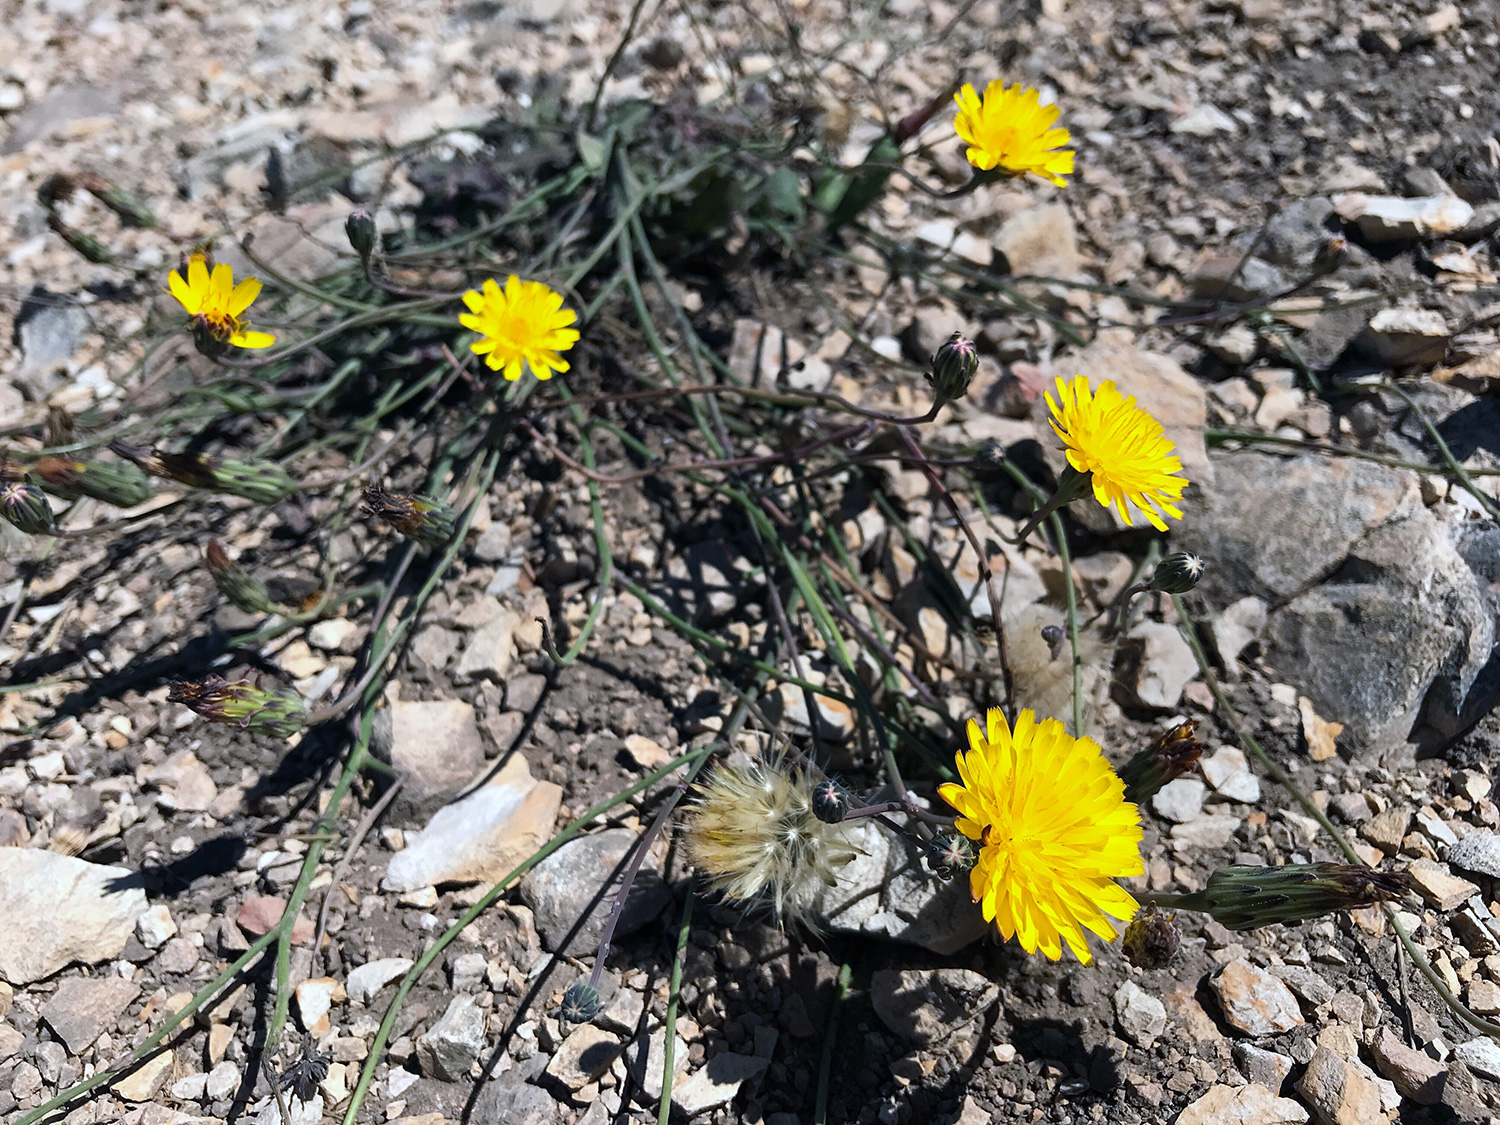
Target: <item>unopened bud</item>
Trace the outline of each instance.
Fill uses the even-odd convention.
[[[115,441],[109,446],[113,452],[131,461],[151,475],[173,480],[193,487],[238,496],[265,504],[275,503],[297,489],[297,483],[275,462],[216,458],[200,454],[163,452],[157,449]]]
[[[367,264],[374,250],[377,232],[373,216],[366,210],[360,209],[350,213],[346,220],[345,230],[350,243],[362,263]]]
[[[73,249],[91,263],[106,265],[115,264],[116,258],[100,240],[63,222],[55,213],[49,213],[47,219],[49,227]]]
[[[1117,771],[1124,784],[1124,800],[1137,804],[1143,803],[1171,781],[1185,774],[1197,764],[1205,747],[1195,738],[1196,724],[1191,720],[1180,723],[1155,738],[1148,747],[1136,754]]]
[[[455,513],[443,502],[424,495],[388,492],[382,485],[374,484],[364,490],[364,510],[369,514],[377,516],[389,524],[405,537],[430,550],[436,550],[445,546],[452,537],[455,525]]]
[[[582,1024],[590,1022],[598,1015],[601,1006],[599,992],[585,981],[579,981],[570,986],[565,993],[558,1013],[559,1019],[566,1023]]]
[[[144,229],[154,229],[157,225],[157,219],[153,212],[136,196],[108,179],[93,173],[87,173],[79,177],[80,185],[119,217],[128,226]]]
[[[973,843],[969,838],[957,832],[939,834],[927,845],[929,862],[935,870],[944,875],[952,875],[966,872],[974,866],[976,859]]]
[[[142,504],[152,496],[152,489],[146,475],[134,465],[43,457],[34,464],[33,470],[45,489],[54,495],[71,500],[89,497],[117,507],[128,508]]]
[[[181,703],[210,721],[237,725],[245,729],[286,739],[306,725],[306,710],[300,695],[289,689],[264,689],[249,681],[230,682],[217,675],[210,675],[197,682],[177,680],[170,688],[167,701]]]
[[[1288,864],[1279,867],[1227,866],[1212,872],[1205,888],[1178,901],[1183,908],[1204,911],[1229,930],[1242,931],[1273,924],[1288,924],[1399,899],[1413,890],[1413,881],[1405,872],[1380,871],[1366,866],[1335,863]]]
[[[974,342],[965,338],[958,332],[954,332],[932,357],[931,369],[927,376],[936,397],[941,401],[950,401],[962,398],[966,393],[977,371],[978,363],[978,352]]]
[[[31,535],[52,535],[56,529],[52,510],[45,494],[34,480],[24,479],[0,481],[0,515],[22,532]]]
[[[1144,970],[1158,970],[1166,967],[1174,958],[1180,946],[1180,933],[1174,923],[1175,914],[1165,913],[1148,904],[1141,908],[1127,927],[1122,939],[1122,950],[1129,963]]]
[[[205,564],[213,577],[216,586],[225,599],[238,608],[248,613],[276,613],[276,607],[265,585],[255,578],[242,566],[230,558],[220,542],[210,539],[205,548]]]
[[[850,805],[849,793],[845,787],[831,778],[826,778],[813,787],[811,798],[811,806],[814,814],[821,822],[832,824],[842,822],[848,813]]]
[[[1149,590],[1173,594],[1183,594],[1192,590],[1198,583],[1204,570],[1203,560],[1198,556],[1189,552],[1178,552],[1167,556],[1158,563],[1148,584]]]

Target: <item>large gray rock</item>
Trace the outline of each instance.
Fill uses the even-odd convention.
[[[559,848],[525,875],[519,887],[522,900],[535,914],[536,926],[546,949],[551,952],[569,951],[576,956],[593,955],[618,890],[618,878],[639,834],[623,827],[576,839]],[[638,872],[614,934],[617,939],[644,928],[661,915],[673,896],[656,866],[649,857]]]
[[[452,1000],[441,1019],[417,1040],[416,1049],[423,1071],[443,1081],[456,1082],[468,1077],[470,1068],[477,1059],[485,1043],[485,1013],[471,995],[459,995]]]
[[[80,1054],[104,1032],[111,1029],[120,1016],[141,991],[139,985],[117,976],[102,976],[97,978],[70,977],[62,981],[55,993],[42,1007],[41,1015],[56,1037],[75,1055]]]
[[[913,970],[877,970],[871,978],[870,997],[877,1016],[888,1029],[902,1038],[919,1045],[931,1044],[945,1039],[979,1018],[999,997],[999,987],[980,974],[964,969]]]
[[[123,868],[99,864],[36,849],[0,848],[0,918],[5,919],[5,940],[0,942],[0,979],[17,986],[41,979],[76,961],[92,965],[118,956],[131,936],[138,918],[147,909],[147,899],[134,874]]]
[[[484,763],[484,749],[472,704],[455,700],[397,701],[377,714],[372,740],[372,753],[389,764],[405,782],[394,801],[393,816],[403,822],[425,819],[452,800],[475,779]]]
[[[1184,520],[1183,546],[1205,557],[1208,575],[1198,591],[1221,606],[1251,594],[1271,605],[1264,633],[1265,660],[1280,679],[1298,686],[1321,713],[1345,724],[1345,742],[1358,750],[1383,752],[1414,736],[1419,725],[1446,737],[1467,722],[1476,708],[1470,692],[1494,642],[1493,616],[1483,603],[1479,581],[1455,547],[1458,529],[1441,522],[1422,504],[1414,474],[1369,463],[1312,456],[1287,459],[1245,450],[1216,457],[1217,485],[1211,500]]]

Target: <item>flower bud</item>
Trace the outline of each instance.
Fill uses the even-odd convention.
[[[1125,930],[1122,940],[1122,950],[1129,963],[1144,970],[1158,970],[1166,967],[1177,954],[1180,944],[1180,933],[1174,922],[1175,914],[1165,913],[1150,905],[1141,908]]]
[[[388,492],[382,485],[374,484],[364,490],[364,510],[369,514],[383,519],[405,537],[430,550],[436,550],[445,546],[452,537],[455,524],[455,512],[442,502],[424,495]]]
[[[360,209],[350,213],[346,220],[345,229],[349,242],[363,264],[367,264],[374,250],[377,232],[374,219],[368,210]]]
[[[43,488],[54,495],[71,500],[88,497],[122,508],[134,507],[151,498],[152,489],[146,475],[134,465],[43,457],[34,464],[33,470],[40,479]]]
[[[951,401],[961,398],[966,394],[978,368],[978,353],[974,342],[965,338],[958,332],[954,332],[932,357],[931,369],[927,376],[937,398],[941,401]]]
[[[297,483],[275,462],[215,458],[200,454],[163,452],[158,449],[115,441],[109,446],[113,452],[131,461],[148,473],[194,487],[242,497],[265,504],[275,503],[297,489]]]
[[[256,579],[243,567],[231,559],[219,541],[210,539],[205,548],[205,564],[209,570],[219,591],[231,604],[248,613],[276,613],[276,607],[265,585]]]
[[[1203,559],[1189,552],[1178,552],[1167,556],[1158,563],[1147,586],[1149,590],[1182,595],[1192,590],[1198,583],[1204,569]]]
[[[87,191],[118,216],[128,226],[141,229],[154,229],[157,225],[157,219],[153,212],[136,196],[112,181],[93,173],[86,173],[78,177],[79,184]]]
[[[566,1023],[580,1024],[590,1022],[598,1015],[601,1005],[598,991],[585,981],[578,981],[569,987],[565,993],[558,1014],[559,1019]]]
[[[56,529],[52,510],[46,496],[37,483],[27,478],[0,482],[0,515],[22,532],[31,535],[47,535],[55,533]]]
[[[300,695],[289,689],[266,690],[249,681],[230,682],[217,675],[208,675],[199,682],[175,681],[169,690],[168,701],[181,703],[210,721],[237,725],[245,729],[286,739],[306,725],[306,710]]]
[[[100,240],[63,222],[55,213],[49,213],[47,219],[49,227],[73,249],[92,264],[111,265],[116,263],[116,258]]]
[[[958,832],[938,834],[928,845],[928,861],[935,870],[946,876],[966,872],[974,866],[976,858],[973,842],[968,838]]]
[[[835,824],[844,820],[849,810],[850,804],[849,793],[845,787],[831,778],[826,778],[813,787],[811,795],[811,805],[814,815],[824,823]]]
[[[1361,865],[1333,863],[1288,864],[1279,867],[1227,866],[1211,873],[1206,888],[1178,900],[1182,908],[1204,911],[1229,930],[1242,931],[1269,925],[1295,923],[1333,913],[1400,899],[1414,889],[1411,877],[1404,872],[1381,871]]]
[[[1189,772],[1201,757],[1204,747],[1195,737],[1196,724],[1190,720],[1178,724],[1155,738],[1148,747],[1136,754],[1117,771],[1125,786],[1124,799],[1137,805],[1143,803],[1171,781]]]

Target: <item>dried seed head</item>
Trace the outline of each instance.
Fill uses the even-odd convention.
[[[306,709],[301,697],[290,689],[263,689],[249,681],[230,682],[217,675],[207,675],[200,681],[175,681],[170,688],[167,701],[183,704],[210,721],[237,725],[253,731],[267,733],[283,739],[288,738],[306,724]]]
[[[1218,869],[1211,874],[1206,887],[1181,904],[1185,907],[1204,910],[1228,929],[1239,931],[1274,924],[1287,924],[1403,898],[1415,889],[1410,876],[1404,872],[1379,871],[1365,866],[1335,863],[1287,864],[1279,867],[1232,866]]]
[[[1125,799],[1136,804],[1142,804],[1169,782],[1189,772],[1199,762],[1204,746],[1195,738],[1196,724],[1190,720],[1179,723],[1155,738],[1147,748],[1137,753],[1117,771],[1125,786]]]
[[[1163,912],[1151,905],[1145,905],[1126,928],[1122,941],[1122,949],[1126,958],[1132,965],[1145,970],[1158,970],[1164,968],[1173,960],[1180,946],[1180,934],[1174,923],[1175,915]]]
[[[455,512],[442,502],[426,495],[389,492],[379,483],[368,486],[364,491],[364,510],[388,523],[402,535],[429,550],[436,550],[445,546],[452,537],[455,525]]]
[[[24,478],[0,481],[0,515],[22,532],[31,535],[52,535],[56,529],[51,507],[44,493],[34,480]]]
[[[721,764],[697,791],[696,798],[685,814],[683,838],[689,859],[713,887],[730,900],[753,909],[767,909],[779,925],[791,921],[811,926],[811,909],[823,889],[836,883],[838,870],[857,854],[841,826],[822,822],[812,810],[812,786],[804,773],[754,761],[747,766]]]
[[[84,849],[93,835],[106,821],[107,815],[102,808],[95,808],[73,819],[63,822],[55,827],[49,845],[49,850],[57,854],[71,856],[80,854]]]

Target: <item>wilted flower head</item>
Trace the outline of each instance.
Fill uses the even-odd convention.
[[[66,499],[77,499],[87,496],[118,507],[133,507],[151,498],[152,489],[144,473],[134,465],[102,462],[73,460],[54,457],[42,457],[32,467],[47,491]]]
[[[1175,914],[1166,913],[1150,904],[1141,909],[1125,930],[1121,944],[1123,953],[1131,965],[1146,970],[1158,970],[1166,967],[1174,958],[1180,946],[1180,934],[1174,923]]]
[[[110,444],[111,451],[135,464],[149,474],[198,488],[238,496],[265,504],[275,503],[296,490],[297,484],[279,464],[269,461],[252,461],[215,457],[194,453],[174,453],[151,447],[134,445],[118,440]]]
[[[1160,734],[1144,749],[1135,754],[1118,772],[1125,786],[1125,799],[1136,804],[1143,803],[1171,781],[1185,774],[1197,764],[1205,747],[1195,738],[1196,724],[1189,719]]]
[[[837,871],[856,854],[842,827],[819,820],[812,809],[812,784],[803,772],[753,761],[746,767],[722,763],[699,789],[684,818],[683,838],[688,858],[714,888],[730,900],[748,907],[767,909],[780,925],[789,920],[809,924],[809,910],[822,888],[835,884]]]
[[[1162,514],[1181,519],[1182,512],[1175,504],[1189,482],[1181,474],[1182,464],[1160,423],[1137,405],[1135,398],[1123,396],[1113,381],[1104,380],[1095,392],[1081,374],[1069,383],[1056,379],[1057,399],[1046,395],[1052,415],[1051,426],[1064,443],[1069,466],[1078,474],[1087,474],[1096,500],[1107,508],[1113,505],[1126,526],[1134,525],[1127,502],[1140,510],[1156,530],[1167,531]]]
[[[176,681],[169,688],[168,701],[183,704],[210,721],[237,725],[253,731],[267,733],[285,739],[300,730],[306,723],[305,705],[300,695],[289,689],[264,689],[247,680],[231,682],[212,674],[199,681]]]
[[[378,483],[366,487],[363,496],[363,507],[368,514],[376,516],[388,523],[405,537],[430,550],[441,549],[451,539],[455,525],[455,512],[441,501],[425,495],[390,492]]]
[[[495,279],[487,279],[480,290],[467,291],[462,298],[470,313],[459,315],[460,324],[480,334],[482,338],[470,345],[472,353],[483,355],[489,369],[503,370],[506,381],[519,380],[525,364],[539,381],[549,379],[553,371],[566,372],[571,366],[560,354],[570,349],[579,338],[579,332],[569,326],[577,321],[577,313],[563,307],[563,296],[540,282],[522,280],[514,274],[507,278],[503,291]]]
[[[235,285],[232,268],[225,262],[211,266],[205,253],[195,252],[189,256],[185,278],[175,269],[169,276],[169,291],[193,319],[195,333],[224,344],[253,349],[269,347],[274,343],[274,337],[267,333],[249,330],[249,321],[241,317],[261,292],[262,283],[254,278],[247,278]]]
[[[1034,174],[1059,186],[1067,186],[1064,176],[1074,171],[1074,150],[1062,148],[1071,140],[1068,130],[1053,127],[1061,111],[1054,105],[1041,105],[1039,92],[1018,82],[1008,88],[999,79],[987,85],[982,99],[968,83],[954,96],[959,109],[954,129],[968,145],[966,154],[970,164],[983,171],[1000,169],[1013,175]]]
[[[266,586],[254,577],[240,564],[229,557],[219,540],[209,539],[204,552],[205,564],[210,572],[219,591],[231,604],[248,613],[272,613],[277,610]]]
[[[1005,938],[1016,937],[1028,953],[1040,950],[1052,960],[1060,959],[1064,941],[1084,965],[1092,959],[1084,929],[1112,941],[1117,932],[1105,915],[1128,922],[1138,909],[1134,898],[1113,880],[1143,873],[1139,844],[1143,836],[1136,806],[1123,800],[1123,786],[1093,739],[1071,737],[1058,719],[1037,720],[1032,710],[1022,711],[1012,733],[1000,708],[988,711],[986,728],[971,719],[968,725],[969,752],[955,755],[962,784],[943,784],[939,794],[959,812],[956,829],[979,844],[979,858],[970,875],[972,897]]]
[[[1333,913],[1401,899],[1415,888],[1410,876],[1404,872],[1380,871],[1366,866],[1327,862],[1274,866],[1228,866],[1213,871],[1204,889],[1177,900],[1181,908],[1207,912],[1229,930],[1247,930],[1273,924],[1290,924]]]

